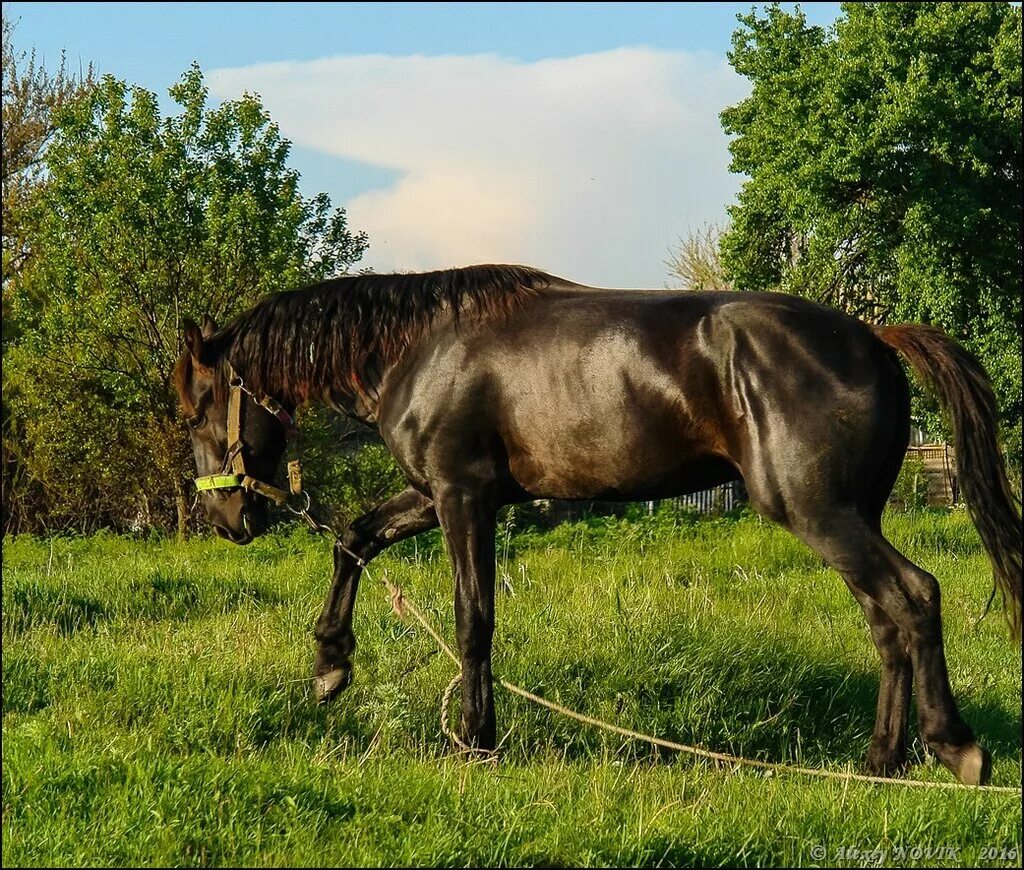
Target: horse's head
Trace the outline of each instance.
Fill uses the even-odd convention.
[[[287,425],[240,386],[241,378],[232,386],[223,348],[215,336],[216,324],[207,316],[201,330],[193,321],[186,321],[184,340],[185,348],[176,365],[174,380],[182,412],[189,429],[198,474],[196,482],[202,504],[218,535],[238,544],[250,543],[267,525],[267,499],[252,490],[266,486],[260,483],[273,478],[286,446]]]

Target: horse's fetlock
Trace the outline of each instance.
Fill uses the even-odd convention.
[[[344,656],[350,655],[356,650],[356,640],[354,634],[350,631],[346,633],[331,625],[322,626],[318,625],[313,632],[320,651],[331,652]]]

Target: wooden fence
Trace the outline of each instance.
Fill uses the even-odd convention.
[[[747,500],[746,488],[741,481],[734,481],[709,489],[679,497],[674,500],[678,505],[690,508],[702,514],[708,514],[723,513],[731,510]]]
[[[922,464],[921,472],[926,482],[928,503],[935,505],[948,505],[960,503],[960,489],[956,473],[955,456],[953,448],[947,444],[932,444],[916,445],[908,447],[906,456],[907,460],[916,460]]]

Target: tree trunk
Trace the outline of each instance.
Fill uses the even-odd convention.
[[[176,483],[176,502],[178,526],[178,539],[182,541],[186,540],[188,532],[189,508],[188,502],[181,483]]]

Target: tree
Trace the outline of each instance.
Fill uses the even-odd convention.
[[[676,247],[670,250],[670,257],[665,263],[671,279],[681,282],[682,288],[695,291],[714,290],[729,290],[733,289],[725,274],[720,255],[720,241],[724,231],[718,224],[707,224],[700,229],[681,239]]]
[[[3,90],[2,125],[2,231],[3,273],[5,289],[9,279],[19,273],[28,254],[22,219],[30,193],[42,183],[45,148],[54,134],[54,112],[88,90],[93,85],[91,68],[78,78],[68,74],[63,55],[56,71],[51,74],[36,60],[35,52],[17,51],[13,42],[15,25],[8,16],[2,20],[2,68]]]
[[[37,61],[35,52],[18,51],[14,44],[15,23],[8,15],[2,20],[2,154],[0,160],[2,179],[2,335],[5,372],[8,346],[17,338],[19,322],[10,310],[10,303],[20,287],[19,278],[30,253],[25,219],[32,196],[44,182],[44,153],[55,129],[54,112],[94,86],[91,68],[78,77],[67,73],[63,55],[55,73],[50,73]],[[39,495],[22,462],[23,427],[8,407],[8,378],[4,376],[2,409],[2,480],[5,529],[10,518],[9,508],[16,504],[21,510],[17,520],[25,521],[24,511]]]
[[[730,213],[732,226],[722,239],[721,254],[728,277],[741,289],[780,288],[826,302],[872,320],[929,322],[941,327],[980,356],[993,378],[1013,456],[1019,464],[1021,420],[1021,269],[1022,265],[1021,112],[1021,9],[1008,3],[843,3],[844,14],[830,30],[808,26],[804,14],[770,6],[764,15],[741,15],[729,57],[734,68],[753,83],[751,96],[721,113],[724,129],[733,135],[731,169],[748,176]]]
[[[209,107],[200,68],[193,66],[169,92],[181,112],[163,119],[154,93],[107,76],[88,94],[55,112],[56,129],[44,159],[48,179],[28,208],[32,250],[13,306],[24,332],[6,358],[4,390],[25,426],[24,458],[31,473],[47,492],[49,521],[58,525],[168,526],[187,522],[186,482],[192,475],[192,460],[169,379],[180,348],[183,318],[209,313],[221,321],[252,305],[260,295],[341,274],[360,258],[367,244],[365,235],[350,232],[343,209],[333,209],[325,193],[306,199],[298,191],[299,174],[287,165],[290,145],[254,96]]]

